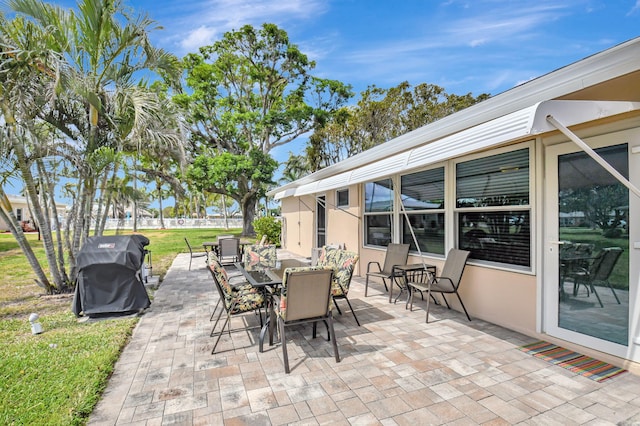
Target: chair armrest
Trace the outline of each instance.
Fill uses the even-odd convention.
[[[367,273],[371,272],[370,268],[372,264],[373,265],[377,265],[378,269],[378,271],[373,271],[376,272],[381,272],[382,270],[382,269],[379,262],[375,261],[369,261],[367,265]]]

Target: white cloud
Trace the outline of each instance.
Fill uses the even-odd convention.
[[[180,41],[180,45],[184,50],[189,51],[197,51],[199,47],[208,45],[212,43],[215,39],[217,32],[213,28],[204,26],[200,26],[200,27],[188,33],[185,38]]]
[[[627,16],[633,15],[639,12],[640,10],[640,0],[636,0],[636,3],[632,8],[627,14]]]
[[[259,26],[266,22],[275,23],[280,26],[287,23],[312,19],[327,11],[328,6],[326,2],[319,0],[207,0],[193,3],[184,3],[189,8],[180,21],[173,24],[174,39],[180,40],[176,43],[187,51],[194,51],[204,44],[199,40],[204,40],[209,44],[215,34],[222,34],[231,30],[237,30],[245,25]],[[197,30],[191,30],[196,26]]]

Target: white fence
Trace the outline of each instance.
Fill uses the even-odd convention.
[[[191,228],[218,228],[222,229],[231,228],[243,228],[242,218],[236,218],[224,220],[220,218],[212,219],[165,218],[163,220],[164,228],[170,229]],[[109,230],[120,229],[133,229],[133,219],[107,219],[105,229]],[[161,229],[160,218],[142,218],[138,220],[137,229]]]

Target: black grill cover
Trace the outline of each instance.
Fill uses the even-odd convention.
[[[148,245],[149,241],[145,236],[137,235],[89,237],[79,253],[77,259],[78,273],[72,309],[75,315],[98,316],[106,314],[135,312],[149,307],[151,303],[143,283],[141,275],[141,268],[144,262],[146,251],[144,247]]]

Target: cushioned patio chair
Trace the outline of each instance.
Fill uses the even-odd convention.
[[[405,265],[408,258],[409,248],[409,244],[400,244],[392,243],[387,246],[383,267],[381,267],[379,262],[375,261],[368,262],[365,283],[365,298],[367,294],[370,277],[377,277],[382,279],[386,290],[388,291],[386,280],[390,280],[390,285],[393,285],[393,267],[397,265]]]
[[[316,325],[318,321],[323,321],[327,326],[330,341],[332,341],[336,362],[340,362],[339,354],[333,325],[331,292],[333,272],[332,268],[317,267],[307,267],[287,268],[284,273],[279,300],[276,305],[276,312],[281,339],[285,372],[290,373],[286,339],[286,328],[293,325],[312,322],[314,324],[313,335],[315,339]]]
[[[214,252],[208,253],[207,263],[208,267],[214,267],[209,271],[212,272],[220,267],[221,273],[225,273],[225,278],[231,287],[233,292],[257,292],[258,290],[245,280],[242,274],[230,275],[220,262]],[[217,311],[221,304],[221,299],[219,297],[210,317],[210,321],[212,321]]]
[[[416,291],[427,292],[426,321],[428,324],[430,300],[434,293],[441,293],[447,307],[451,308],[444,294],[455,294],[460,302],[461,306],[469,321],[472,321],[463,303],[458,291],[470,251],[455,249],[451,249],[448,253],[440,276],[433,276],[430,274],[422,274],[426,279],[417,282],[411,281],[407,281],[407,286],[411,289],[409,301],[411,311],[413,306],[413,298]]]
[[[229,284],[226,272],[220,263],[212,263],[209,268],[220,297],[221,304],[223,308],[219,310],[218,316],[210,334],[211,337],[217,337],[211,352],[213,355],[221,337],[228,325],[228,330],[230,337],[232,332],[261,328],[263,324],[262,317],[260,310],[265,306],[265,300],[263,294],[258,291],[246,291],[236,290]],[[251,327],[245,322],[245,326],[241,329],[231,329],[230,319],[234,316],[257,311],[260,318],[260,327]],[[215,331],[223,313],[226,313],[226,318],[220,330]]]
[[[341,315],[343,315],[337,303],[337,299],[344,299],[351,310],[357,325],[361,326],[358,319],[347,296],[349,291],[351,281],[355,266],[359,258],[357,253],[328,246],[324,246],[318,259],[318,266],[329,267],[333,269],[332,297],[336,308]]]
[[[277,262],[277,254],[276,245],[270,245],[253,244],[244,246],[243,262],[247,265],[263,265],[271,267],[275,266]]]
[[[189,251],[190,256],[189,263],[189,270],[191,270],[192,260],[193,259],[207,256],[207,252],[205,251],[200,252],[198,251],[194,251],[191,245],[186,237],[184,239]]]

